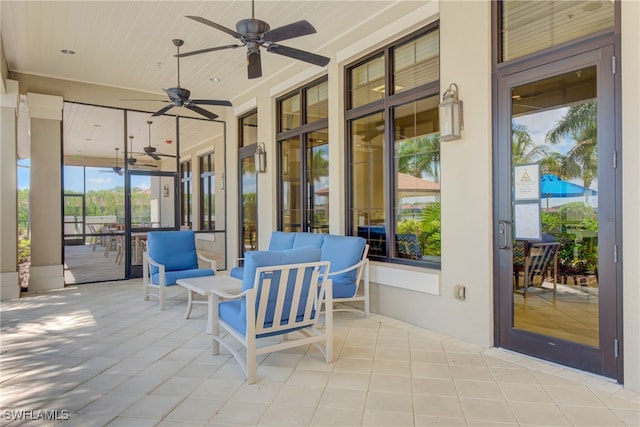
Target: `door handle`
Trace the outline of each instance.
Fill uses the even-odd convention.
[[[499,227],[499,233],[502,237],[502,242],[498,248],[501,249],[506,249],[509,247],[508,242],[508,235],[507,231],[512,223],[510,221],[500,220],[498,221]]]

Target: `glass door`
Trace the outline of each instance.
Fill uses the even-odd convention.
[[[503,347],[606,376],[616,377],[618,362],[617,306],[616,209],[615,147],[613,107],[613,76],[611,69],[612,48],[603,49],[499,78],[499,160],[497,181],[499,221],[496,238],[499,269],[499,342]]]
[[[161,172],[129,171],[127,175],[128,224],[127,255],[130,267],[130,277],[142,277],[142,255],[146,247],[147,232],[153,230],[175,230],[178,223],[176,205],[177,183],[177,174],[173,172]]]
[[[255,163],[254,156],[256,144],[252,144],[239,150],[240,172],[240,211],[241,215],[240,222],[240,252],[240,257],[244,257],[244,253],[249,250],[256,250],[258,247],[257,235],[258,237],[257,222],[257,175],[255,169]]]
[[[64,194],[64,242],[65,246],[70,245],[85,245],[84,222],[84,194]]]

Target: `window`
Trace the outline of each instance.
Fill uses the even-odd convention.
[[[278,142],[279,191],[278,196],[278,212],[279,230],[291,231],[328,232],[329,228],[328,216],[329,202],[329,178],[328,169],[329,165],[328,116],[328,80],[324,78],[291,93],[278,100],[278,133],[276,137]]]
[[[257,111],[254,111],[244,116],[239,119],[239,125],[240,130],[239,141],[239,147],[245,147],[249,145],[257,143]]]
[[[369,257],[374,260],[440,268],[440,149],[438,121],[439,86],[439,32],[436,25],[382,49],[347,69],[347,109],[345,113],[348,144],[349,189],[347,193],[348,221],[348,233],[366,238],[370,246]]]
[[[202,156],[199,158],[200,168],[200,230],[215,230],[215,173],[214,152]]]
[[[182,193],[180,210],[181,214],[181,225],[191,228],[192,226],[192,162],[190,161],[181,162],[180,166],[180,170]]]
[[[501,61],[507,61],[578,39],[584,36],[606,30],[612,30],[614,26],[614,1],[549,1],[541,2],[537,0],[510,0],[500,2],[501,18],[500,26],[501,36]]]

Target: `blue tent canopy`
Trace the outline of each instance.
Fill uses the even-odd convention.
[[[585,195],[596,195],[597,191],[563,180],[556,175],[552,174],[544,174],[540,180],[540,189],[541,197],[550,198],[556,198],[577,197]]]

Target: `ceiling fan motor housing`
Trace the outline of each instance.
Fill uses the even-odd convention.
[[[270,26],[265,22],[261,20],[253,19],[244,19],[237,22],[236,26],[237,32],[241,34],[245,40],[258,40],[259,36],[264,33],[270,30]]]

